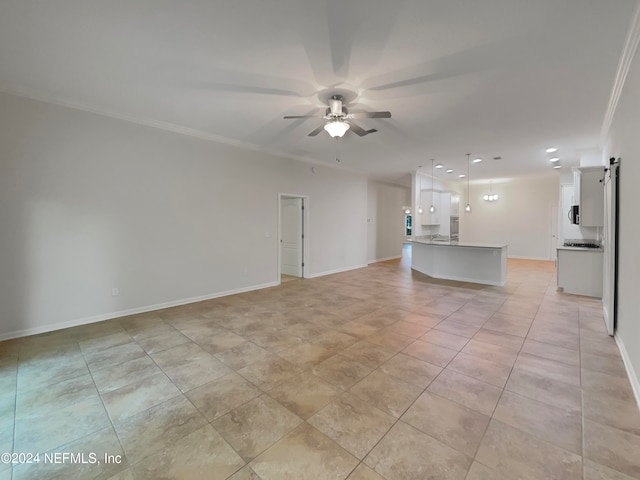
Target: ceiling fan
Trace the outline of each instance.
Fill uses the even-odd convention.
[[[343,99],[342,95],[332,95],[328,100],[328,107],[323,118],[326,122],[308,134],[308,136],[316,136],[324,129],[334,138],[342,137],[349,129],[361,137],[377,131],[376,129],[365,130],[352,121],[355,119],[368,118],[391,118],[391,113],[387,111],[375,112],[368,112],[348,113],[347,108],[343,104]],[[284,116],[284,119],[317,118],[317,115],[296,115],[294,116]]]

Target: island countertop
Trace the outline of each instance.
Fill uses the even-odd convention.
[[[412,241],[411,268],[417,271],[434,278],[491,285],[504,286],[507,279],[507,255],[508,245],[499,243],[465,242],[424,238],[417,238]]]
[[[504,248],[508,247],[508,244],[494,243],[470,242],[462,242],[454,240],[435,240],[427,239],[417,238],[409,241],[416,243],[420,243],[430,245],[454,246],[463,247],[491,248]]]

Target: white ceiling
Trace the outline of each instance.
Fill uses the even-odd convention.
[[[455,169],[457,174],[466,169],[466,152],[485,160],[471,168],[474,180],[552,173],[544,148],[556,145],[565,166],[577,160],[581,150],[596,147],[623,45],[636,0],[102,0],[2,0],[0,7],[0,89],[154,122],[163,122],[288,155],[334,164],[337,155],[342,165],[390,181],[402,181],[420,165],[430,166],[430,157]],[[323,100],[333,92],[344,92],[352,100],[349,110],[390,110],[393,118],[359,120],[361,127],[379,130],[363,138],[351,133],[336,141],[324,133],[307,137],[322,119],[284,120],[282,116],[323,112]]]

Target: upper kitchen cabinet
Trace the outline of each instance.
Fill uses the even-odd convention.
[[[583,227],[602,227],[604,224],[604,167],[583,167],[574,169],[574,204],[579,206],[579,225]]]
[[[452,216],[459,216],[459,211],[460,195],[456,192],[451,192],[451,198],[450,207],[451,211],[450,214]]]

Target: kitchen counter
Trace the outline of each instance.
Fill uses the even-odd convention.
[[[506,248],[509,244],[490,243],[468,242],[462,242],[455,240],[444,240],[422,239],[413,239],[412,242],[433,245],[453,246],[460,247],[466,247],[489,248]]]
[[[507,244],[480,243],[443,240],[422,239],[418,238],[412,241],[412,269],[434,278],[483,284],[503,286],[506,282],[507,274]]]
[[[557,249],[560,250],[564,250],[583,251],[587,251],[602,252],[605,250],[601,247],[597,248],[582,247],[562,246],[558,246]]]

